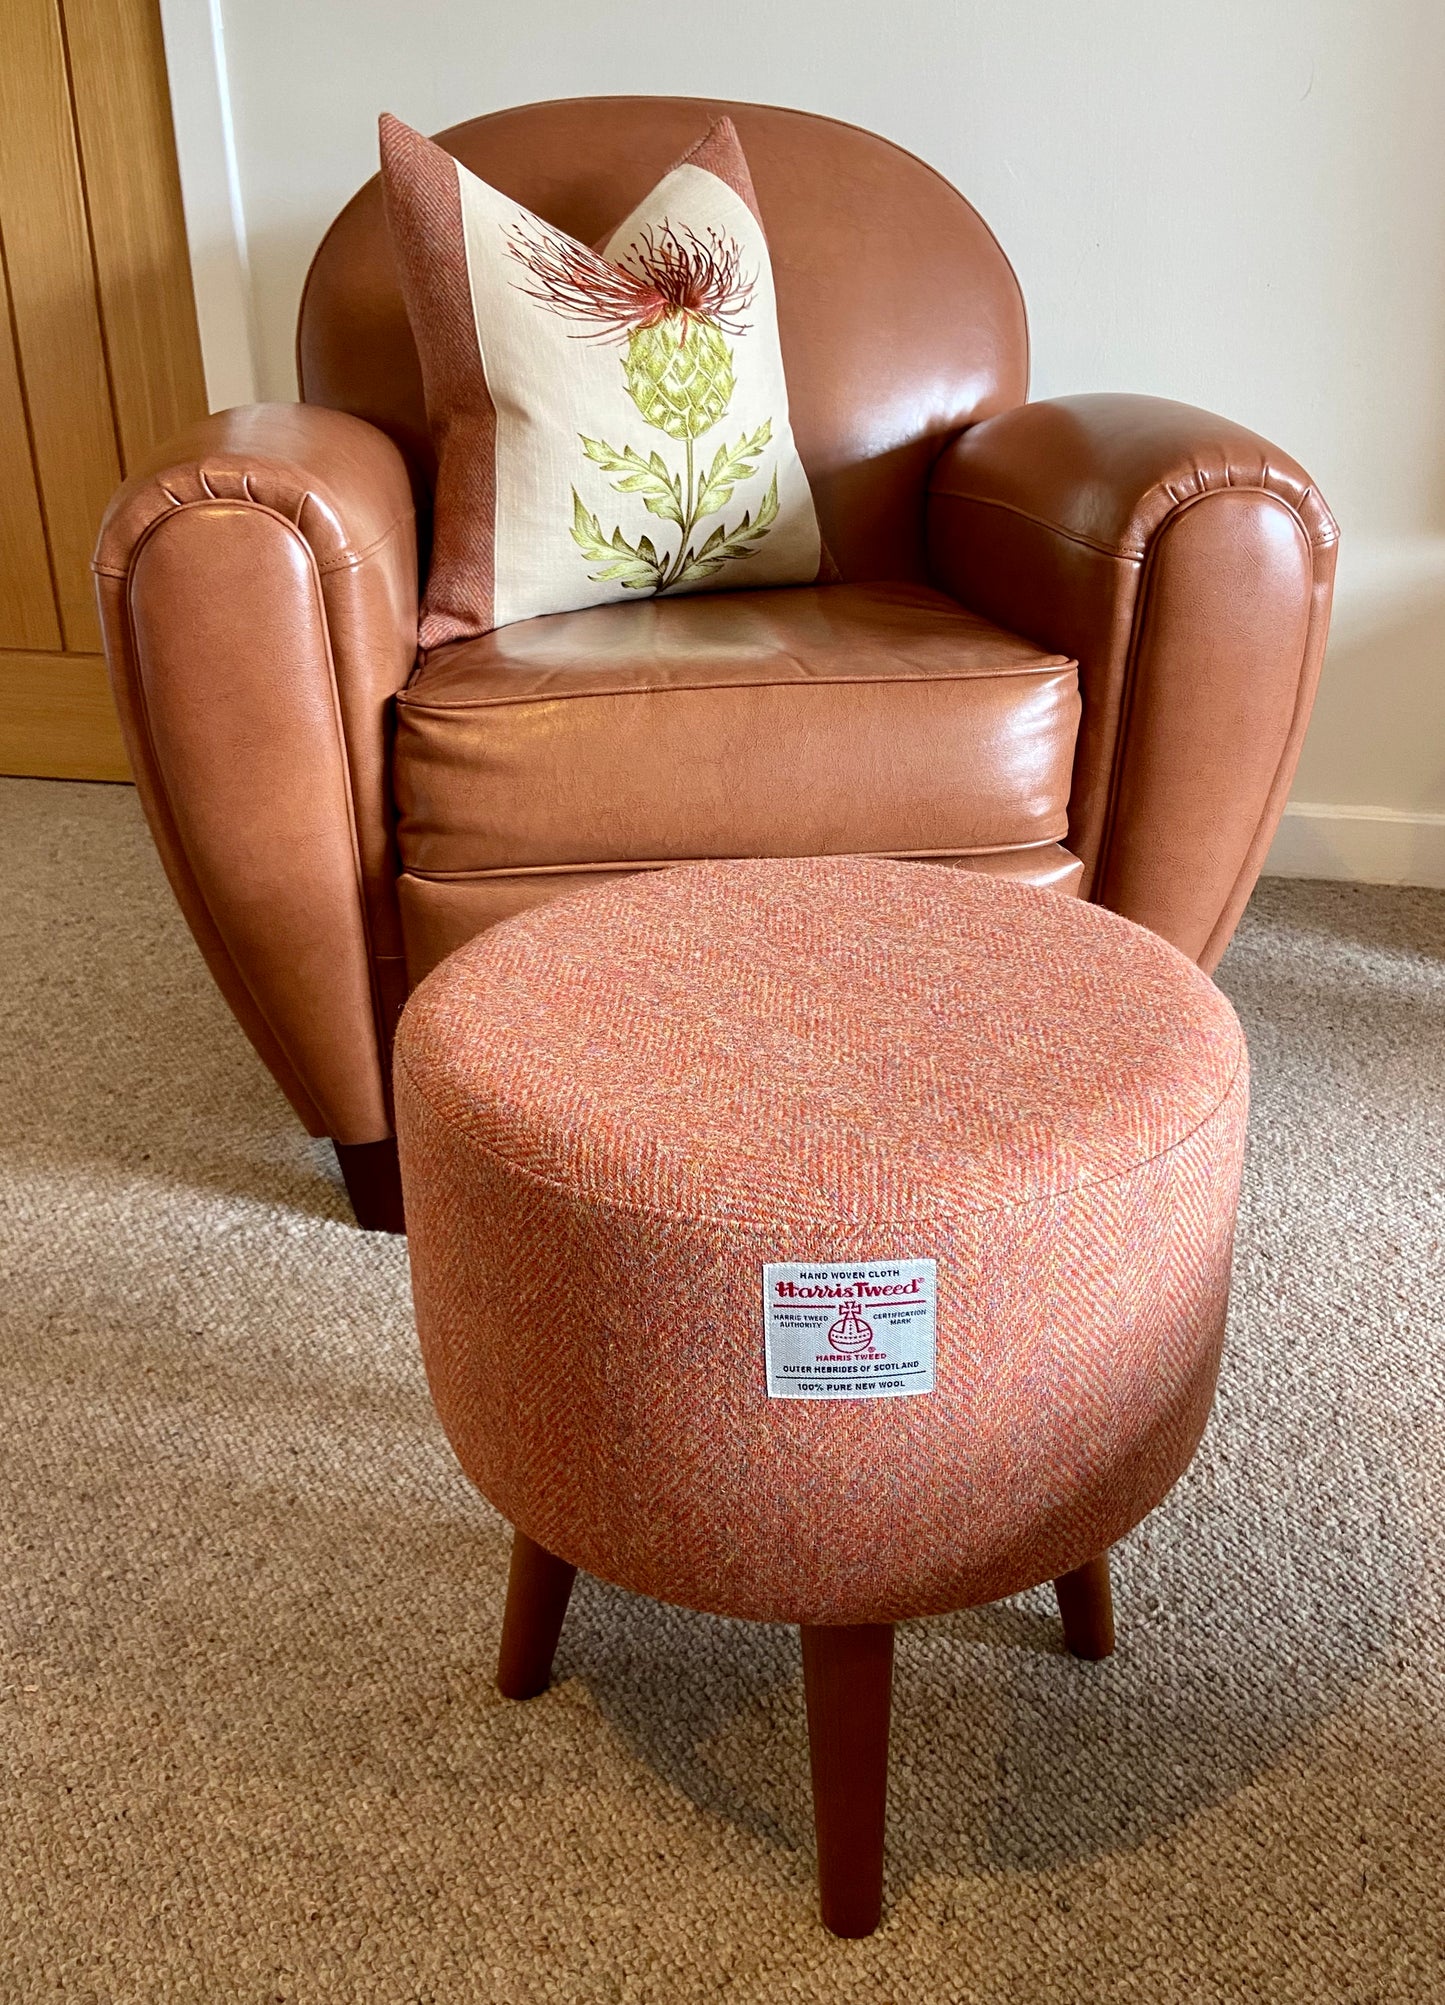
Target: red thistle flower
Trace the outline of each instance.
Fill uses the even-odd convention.
[[[690,230],[665,223],[656,231],[649,227],[626,250],[632,265],[609,262],[566,235],[538,222],[535,236],[518,226],[507,232],[507,247],[535,283],[516,288],[564,317],[583,322],[595,339],[622,339],[670,319],[682,319],[678,337],[685,342],[691,320],[703,321],[736,336],[748,325],[739,317],[752,301],[756,279],[742,277],[740,246],[714,229],[703,239]]]

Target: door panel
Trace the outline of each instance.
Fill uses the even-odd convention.
[[[0,648],[60,649],[61,637],[17,359],[13,340],[8,289],[0,263]]]
[[[68,650],[98,652],[101,639],[88,566],[100,515],[121,474],[70,101],[63,35],[55,0],[5,0],[0,45],[0,218],[16,335],[55,573],[62,631]]]
[[[188,259],[176,254],[185,237],[159,16],[155,6],[117,5],[115,0],[64,0],[79,138],[122,463],[127,473],[152,447],[206,411],[206,396]]]
[[[206,408],[170,117],[158,0],[0,0],[0,241],[9,297],[0,336],[0,663],[0,771],[101,778],[125,776],[124,754],[104,686],[90,560],[101,515],[124,467]]]
[[[0,773],[27,774],[66,779],[126,780],[131,776],[114,715],[105,663],[101,656],[0,651]]]

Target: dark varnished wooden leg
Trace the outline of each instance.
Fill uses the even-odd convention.
[[[405,1234],[401,1183],[395,1137],[388,1137],[374,1143],[347,1145],[333,1142],[339,1166],[358,1224],[365,1230]]]
[[[537,1696],[547,1688],[554,1656],[577,1569],[554,1556],[519,1530],[514,1530],[506,1604],[497,1675],[498,1689],[508,1698],[522,1700]]]
[[[877,1926],[881,1912],[893,1648],[892,1625],[802,1626],[801,1634],[818,1857],[821,1912],[824,1925],[836,1935],[853,1938],[869,1935]]]
[[[1115,1638],[1108,1551],[1054,1581],[1067,1645],[1074,1656],[1093,1661],[1104,1659],[1114,1652]]]

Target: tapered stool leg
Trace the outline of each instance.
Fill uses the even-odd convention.
[[[1076,1656],[1094,1662],[1113,1654],[1115,1642],[1109,1558],[1107,1550],[1054,1582],[1068,1648]]]
[[[865,1937],[877,1927],[881,1911],[893,1649],[892,1625],[852,1626],[802,1626],[801,1635],[818,1858],[821,1913],[825,1926],[838,1936]]]
[[[517,1528],[513,1536],[507,1596],[496,1681],[503,1696],[521,1701],[545,1691],[577,1569],[555,1557]]]

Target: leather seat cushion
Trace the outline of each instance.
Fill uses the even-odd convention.
[[[952,856],[1057,842],[1064,836],[1079,712],[1076,664],[991,625],[940,593],[917,585],[831,585],[647,601],[535,619],[430,653],[398,699],[394,773],[401,858],[408,873],[441,878],[495,871],[716,857],[884,852]]]

